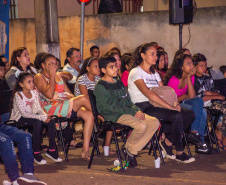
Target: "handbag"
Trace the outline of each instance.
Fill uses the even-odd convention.
[[[157,94],[166,102],[172,106],[176,106],[178,104],[177,95],[178,94],[176,94],[174,89],[168,86],[160,86],[158,87],[153,87],[151,90]],[[149,100],[149,103],[156,107],[162,108],[166,108],[165,107],[157,103],[152,101],[153,100]]]

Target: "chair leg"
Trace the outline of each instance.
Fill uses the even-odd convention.
[[[165,165],[164,159],[162,153],[161,146],[160,148],[158,137],[156,133],[154,134],[156,141],[156,142],[160,156],[162,163],[162,165]]]
[[[186,144],[189,156],[189,157],[193,157],[192,156],[189,145],[187,140],[187,136],[186,136],[185,132],[183,132],[183,136]]]
[[[153,152],[154,157],[155,155],[155,160],[158,158],[156,152],[156,150],[154,144],[153,137],[151,140]]]
[[[219,145],[217,139],[214,127],[214,123],[216,125],[219,119],[219,116],[216,116],[214,122],[215,123],[211,122],[211,128],[214,138],[216,145],[216,147],[219,154],[220,152]],[[212,119],[212,121],[213,121],[213,120]]]
[[[94,145],[95,142],[96,136],[94,129],[92,132],[92,137],[91,135],[92,139]],[[99,157],[100,153],[98,145],[95,149],[97,155],[98,155]]]
[[[151,145],[149,149],[148,155],[151,155],[152,147]],[[151,140],[149,141],[150,144]],[[152,145],[152,144],[151,144]]]
[[[98,137],[96,137],[93,144],[93,148],[91,153],[90,160],[88,165],[88,169],[92,168],[91,167],[95,152],[95,151],[98,146]]]
[[[124,135],[124,131],[121,130],[122,139],[125,145],[126,142],[126,139]]]
[[[213,145],[210,133],[208,125],[208,121],[206,124],[207,132],[210,144],[211,148],[213,148]],[[212,128],[212,124],[213,120],[212,114],[208,111],[207,110],[208,116],[209,114],[211,124],[211,128]]]
[[[64,140],[62,132],[62,129],[61,122],[57,122],[59,123],[59,127],[60,131],[59,130],[60,134],[60,138],[63,149],[65,157],[65,161],[68,162],[67,152],[66,152]]]
[[[119,147],[117,138],[115,130],[115,128],[112,124],[113,133],[116,146],[117,150],[117,153],[118,159],[120,163],[121,169],[120,169],[122,173],[124,171],[123,167],[122,160]]]

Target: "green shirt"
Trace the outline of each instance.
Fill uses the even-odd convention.
[[[103,116],[106,121],[108,121],[117,122],[117,121],[121,116],[125,114],[129,114],[134,116],[137,112],[142,110],[132,103],[128,93],[123,84],[120,80],[116,79],[114,83],[107,82],[101,79],[97,83],[94,89],[94,95],[96,96],[97,108],[99,114]]]

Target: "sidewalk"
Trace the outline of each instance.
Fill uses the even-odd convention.
[[[113,167],[113,162],[116,157],[116,155],[108,157],[104,157],[102,147],[100,147],[101,152],[101,156],[95,156],[91,169],[87,169],[88,162],[79,158],[81,149],[75,149],[69,150],[69,162],[64,161],[60,164],[53,163],[47,158],[47,165],[35,165],[35,176],[44,181],[50,185],[106,185],[120,184],[125,185],[155,184],[162,185],[160,184],[185,185],[190,185],[197,184],[202,185],[226,184],[226,152],[222,152],[221,154],[205,155],[195,154],[194,150],[194,146],[191,146],[191,150],[197,160],[193,163],[189,164],[183,164],[165,158],[165,166],[161,166],[159,170],[154,167],[154,157],[148,155],[148,150],[142,150],[137,158],[138,163],[138,167],[133,169],[129,168],[124,172],[111,172],[106,169],[112,167]],[[5,173],[3,165],[0,165],[0,185],[4,179],[8,179]],[[64,160],[64,158],[61,148],[60,151],[60,155]],[[113,143],[111,147],[115,147]]]

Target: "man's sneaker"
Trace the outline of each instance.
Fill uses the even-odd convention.
[[[131,168],[135,168],[137,166],[137,162],[136,158],[133,154],[129,153],[129,152],[126,148],[122,147],[122,152],[124,153],[125,159],[129,164],[130,169]]]
[[[174,160],[176,159],[176,157],[173,153],[172,150],[172,146],[170,146],[166,145],[165,140],[164,140],[160,142],[160,145],[163,151],[163,155],[167,158]]]
[[[55,162],[62,162],[62,159],[58,157],[58,154],[56,150],[54,151],[50,151],[48,150],[45,155],[49,158]]]
[[[201,154],[211,154],[211,150],[209,150],[208,146],[204,143],[201,145],[196,145],[195,148],[195,152]]]
[[[187,137],[188,142],[192,143],[196,145],[202,145],[202,141],[200,139],[200,135],[197,133],[189,133]]]
[[[34,176],[33,174],[29,175],[30,174],[24,174],[24,175],[18,178],[17,181],[19,184],[20,185],[29,185],[33,184],[38,185],[47,185],[45,182],[41,181]]]
[[[34,161],[38,164],[43,165],[47,163],[47,162],[42,156],[40,152],[36,154],[32,154],[34,155]]]
[[[195,161],[195,158],[191,157],[191,158],[185,153],[184,152],[180,155],[176,155],[176,161],[184,163],[190,163]]]

